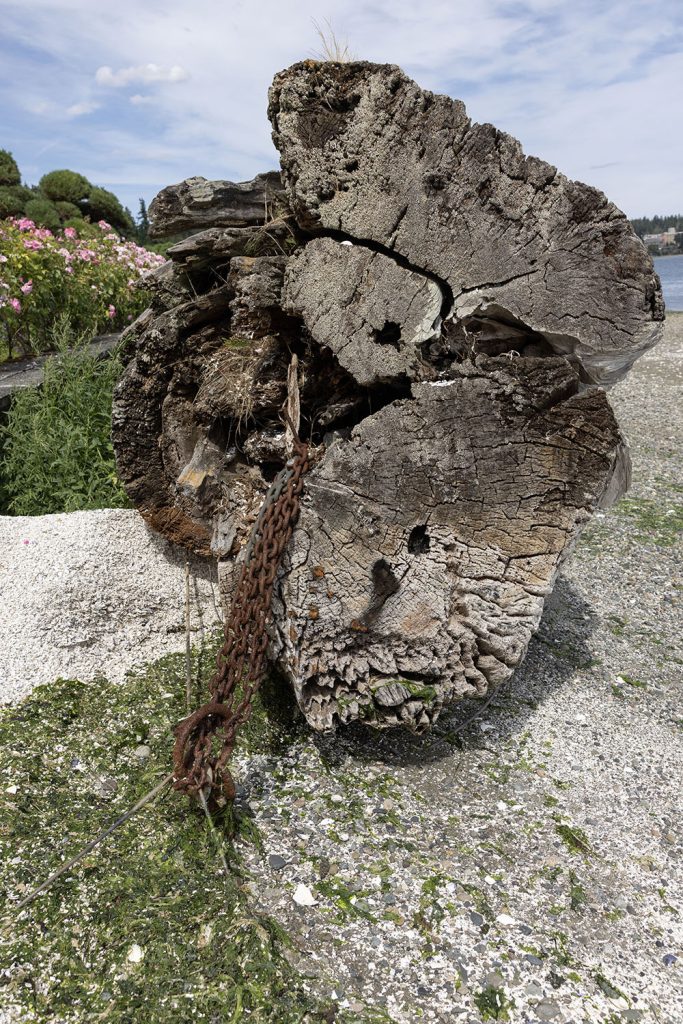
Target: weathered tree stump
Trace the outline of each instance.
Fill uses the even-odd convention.
[[[524,656],[563,558],[596,507],[609,505],[628,485],[628,454],[604,390],[659,338],[664,305],[652,262],[624,216],[597,190],[569,180],[490,125],[471,124],[461,103],[423,91],[394,66],[305,62],[276,75],[268,106],[283,169],[240,185],[194,179],[163,191],[149,210],[157,234],[204,229],[169,249],[170,262],[150,278],[151,308],[129,329],[129,364],[116,392],[113,422],[119,472],[132,499],[151,524],[172,539],[219,559],[226,599],[263,495],[288,456],[281,414],[293,355],[298,359],[302,435],[314,446],[316,464],[307,477],[299,522],[279,574],[269,654],[291,682],[300,706],[314,729],[360,719],[377,726],[428,727],[445,703],[466,695],[482,695],[508,678]]]

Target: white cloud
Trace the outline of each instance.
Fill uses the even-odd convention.
[[[129,102],[135,106],[139,106],[154,103],[154,97],[148,94],[147,95],[139,94],[134,94],[129,97]]]
[[[28,96],[21,99],[21,104],[25,111],[38,117],[52,116],[56,113],[56,108],[55,104],[41,98]]]
[[[98,85],[108,87],[118,88],[137,83],[147,84],[157,82],[176,83],[186,81],[189,76],[186,70],[179,65],[173,65],[168,69],[153,63],[143,65],[126,67],[121,68],[117,71],[113,71],[112,67],[105,65],[98,68],[95,74],[95,80]]]
[[[92,101],[83,101],[67,108],[66,113],[68,117],[73,118],[83,116],[94,112],[99,109],[100,104]]]

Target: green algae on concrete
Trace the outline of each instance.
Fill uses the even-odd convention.
[[[614,514],[628,518],[633,522],[638,540],[654,543],[658,546],[672,546],[683,531],[683,505],[676,501],[666,504],[645,498],[627,497],[618,502],[614,508]]]
[[[14,912],[15,904],[165,776],[169,769],[173,725],[184,716],[185,658],[180,655],[164,658],[119,685],[62,680],[38,688],[20,704],[5,709],[0,716],[0,876],[2,883],[2,1003],[36,1023],[85,1024],[97,1019],[117,1024],[176,1022],[254,1021],[282,1024],[330,1020],[331,1009],[308,996],[302,979],[288,962],[288,938],[274,921],[249,909],[238,849],[226,836],[227,821],[215,821],[230,871],[226,877],[205,817],[171,789],[137,815],[23,911]],[[284,722],[292,700],[279,698],[277,683],[265,688],[243,741],[250,749],[275,750],[291,732],[292,721]],[[194,656],[194,674],[205,681],[212,671],[214,650]],[[350,1013],[335,1008],[335,1021],[368,1021],[381,1019],[373,1013]]]

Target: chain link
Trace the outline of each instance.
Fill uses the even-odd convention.
[[[237,730],[250,716],[253,698],[265,673],[268,638],[267,628],[270,617],[273,588],[282,557],[292,535],[298,516],[304,477],[309,468],[309,448],[298,437],[288,417],[294,436],[294,454],[270,486],[255,522],[245,553],[245,558],[229,615],[224,628],[225,640],[217,656],[215,672],[209,684],[210,700],[176,726],[173,756],[174,788],[195,796],[211,796],[220,792],[230,802],[235,796],[234,781],[227,765],[235,746]],[[214,752],[214,740],[219,733],[222,747]]]

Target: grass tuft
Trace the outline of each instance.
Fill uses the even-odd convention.
[[[9,410],[6,426],[0,429],[1,458],[0,473],[4,510],[14,515],[36,515],[113,507],[127,507],[129,502],[117,476],[110,434],[113,387],[122,370],[116,352],[107,359],[98,359],[87,351],[84,339],[75,338],[66,320],[61,320],[54,326],[53,341],[58,353],[45,361],[43,386],[18,391]]]
[[[315,19],[311,19],[320,44],[320,49],[313,54],[313,58],[324,62],[345,63],[351,62],[354,58],[349,48],[348,42],[340,40],[337,36],[330,20],[326,18],[323,26]]]

